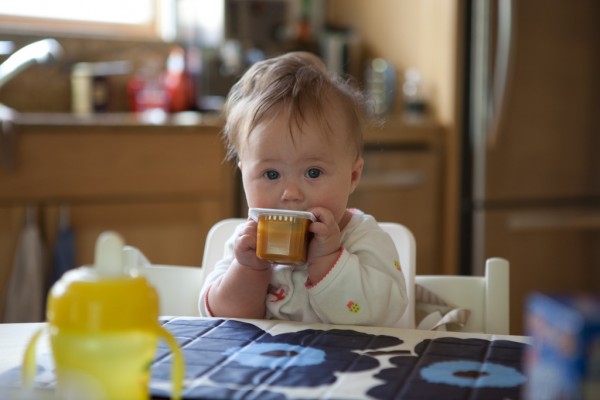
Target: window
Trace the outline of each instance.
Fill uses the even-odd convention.
[[[18,0],[18,1],[0,1],[0,24],[4,30],[56,33],[73,33],[87,35],[149,37],[171,39],[174,28],[172,22],[173,9],[175,0],[103,0],[99,1],[65,0]]]

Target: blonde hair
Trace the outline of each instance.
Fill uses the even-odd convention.
[[[261,121],[279,111],[287,111],[291,135],[293,123],[300,128],[308,115],[315,116],[328,132],[332,132],[327,113],[332,107],[338,107],[347,119],[349,129],[348,136],[357,151],[357,156],[361,154],[363,142],[363,130],[368,118],[366,110],[366,99],[352,82],[330,74],[323,63],[316,55],[306,52],[291,52],[280,56],[255,63],[230,90],[224,109],[226,121],[222,134],[227,146],[227,159],[237,159],[242,140],[247,139],[250,133]]]

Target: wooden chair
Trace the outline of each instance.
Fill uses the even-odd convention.
[[[495,334],[509,334],[509,262],[501,258],[491,258],[486,260],[485,276],[427,275],[415,275],[415,283],[425,288],[446,302],[453,307],[470,310],[470,316],[466,325],[453,330],[468,332],[481,332]]]
[[[410,230],[401,224],[388,222],[381,222],[379,224],[383,230],[390,234],[399,254],[401,264],[406,282],[409,305],[397,326],[404,328],[415,328],[414,313],[415,296],[414,287],[414,282],[416,263],[416,246],[414,237]],[[211,272],[216,264],[224,255],[226,241],[233,233],[238,225],[246,220],[239,218],[224,219],[216,224],[208,231],[202,263],[203,277]]]

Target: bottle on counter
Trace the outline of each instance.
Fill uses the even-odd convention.
[[[111,94],[109,80],[110,76],[125,74],[129,72],[131,67],[129,61],[103,61],[101,62],[79,62],[73,65],[71,76],[71,95],[72,109],[73,113],[80,115],[84,115],[101,112],[106,112],[110,110]]]
[[[406,117],[414,119],[418,119],[424,117],[426,113],[426,95],[421,74],[416,68],[408,68],[404,74],[404,80],[402,88],[403,98],[403,110]]]
[[[174,47],[169,54],[166,65],[166,69],[164,77],[164,84],[167,95],[168,103],[168,111],[175,112],[185,111],[192,108],[195,101],[192,85],[192,77],[189,76],[186,64],[187,59],[185,50],[180,47]]]
[[[164,87],[162,65],[156,60],[151,60],[141,68],[130,78],[127,88],[129,102],[131,111],[138,113],[157,111],[167,113],[169,106],[168,96]]]
[[[396,74],[394,66],[387,60],[380,58],[376,58],[368,61],[365,73],[366,89],[368,95],[372,103],[372,113],[377,116],[384,116],[390,113],[392,109],[396,93]]]

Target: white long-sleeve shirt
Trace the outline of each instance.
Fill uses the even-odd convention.
[[[408,303],[405,280],[400,266],[398,253],[389,235],[381,229],[374,217],[353,209],[353,216],[341,233],[341,250],[338,258],[328,273],[318,282],[308,282],[307,264],[300,266],[274,265],[268,292],[266,298],[267,318],[311,322],[319,322],[341,324],[392,326],[400,319]],[[200,295],[199,307],[201,315],[210,316],[207,294],[211,285],[221,278],[234,259],[233,245],[237,232],[226,243],[225,257],[217,263],[214,270],[208,275]]]

